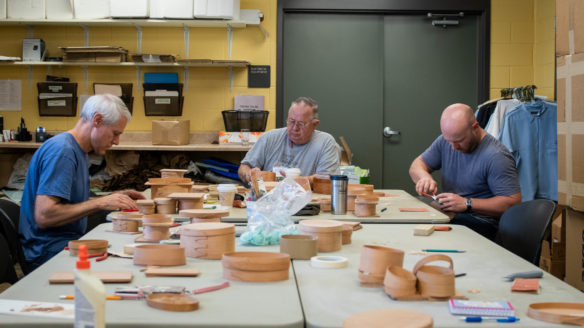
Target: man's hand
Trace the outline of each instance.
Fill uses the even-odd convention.
[[[141,199],[146,199],[146,197],[141,193],[137,191],[133,190],[124,190],[122,191],[116,192],[119,193],[126,195],[132,199],[134,200]]]
[[[247,172],[246,176],[247,182],[251,182],[253,176],[254,177],[257,179],[261,178],[261,170],[258,168],[253,168]]]
[[[133,210],[137,209],[135,201],[123,192],[118,192],[105,196],[101,197],[95,200],[98,202],[98,207],[103,210],[115,210],[119,209],[124,210]],[[135,190],[134,193],[138,193]]]
[[[437,196],[437,202],[439,203],[440,207],[443,211],[448,211],[460,213],[460,212],[464,212],[467,210],[466,203],[466,199],[456,194],[450,193],[442,193]]]
[[[432,194],[432,195],[436,193],[437,191],[437,182],[431,177],[425,177],[420,179],[419,179],[416,184],[416,192],[420,195],[422,195],[422,193]]]

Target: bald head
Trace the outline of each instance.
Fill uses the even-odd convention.
[[[484,131],[478,124],[472,110],[468,105],[457,103],[449,106],[443,111],[440,123],[442,133],[444,137],[451,145],[454,149],[466,153],[472,152],[480,142],[484,135]]]

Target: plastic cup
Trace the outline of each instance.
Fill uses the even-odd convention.
[[[227,207],[231,207],[233,206],[233,202],[235,198],[235,194],[237,190],[236,186],[233,184],[220,184],[217,186],[217,190],[219,194],[219,201],[221,206]]]

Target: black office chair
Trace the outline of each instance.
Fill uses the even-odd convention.
[[[15,283],[18,279],[14,266],[13,261],[13,257],[11,253],[7,242],[2,234],[0,234],[0,283],[7,282],[11,284]]]
[[[508,250],[534,264],[538,265],[541,249],[542,242],[553,215],[556,205],[552,200],[538,199],[517,204],[508,209],[501,217],[499,223],[499,229],[496,238],[496,242]]]
[[[27,267],[19,238],[18,229],[20,213],[20,206],[14,202],[4,199],[0,199],[0,234],[3,236],[12,259],[12,265],[19,263],[24,273],[28,273]]]

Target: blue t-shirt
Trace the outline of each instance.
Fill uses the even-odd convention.
[[[514,159],[510,152],[496,139],[487,133],[475,150],[471,153],[463,153],[452,148],[442,135],[438,137],[426,151],[421,155],[423,161],[433,170],[441,170],[443,192],[454,193],[466,198],[490,198],[496,196],[509,196],[521,192]],[[491,218],[487,216],[474,214],[486,218]]]
[[[21,205],[19,231],[25,257],[27,261],[42,264],[64,248],[70,240],[79,239],[85,232],[87,224],[87,217],[62,226],[43,229],[39,228],[34,217],[34,206],[37,195],[46,195],[60,197],[64,203],[75,204],[89,200],[89,163],[88,156],[70,133],[65,132],[57,135],[46,141],[35,153],[28,168]]]

